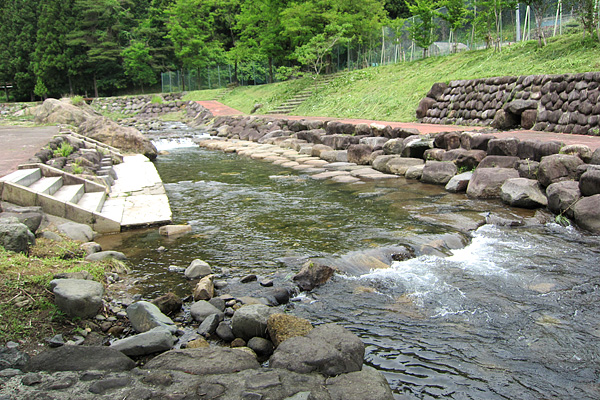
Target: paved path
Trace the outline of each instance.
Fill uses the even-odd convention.
[[[4,176],[17,170],[17,166],[26,162],[51,140],[53,136],[58,134],[58,128],[55,126],[33,127],[5,126],[0,126],[0,177]]]
[[[327,117],[311,117],[280,115],[260,115],[261,117],[284,118],[294,120],[306,119],[323,120],[332,120],[353,123],[377,123],[393,127],[412,128],[416,129],[425,134],[430,134],[442,132],[455,131],[480,130],[485,128],[483,127],[431,124],[409,123],[382,121],[359,119],[342,119]],[[520,139],[548,141],[559,141],[568,144],[584,144],[589,146],[593,150],[600,148],[600,137],[557,133],[541,132],[525,130],[513,130],[515,131],[494,132],[494,136],[501,138],[516,137]],[[204,101],[199,103],[211,111],[216,116],[245,115],[241,111],[228,107],[217,101]]]

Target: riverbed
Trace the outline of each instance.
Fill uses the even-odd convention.
[[[600,238],[552,223],[515,227],[481,225],[489,213],[507,218],[533,219],[535,211],[511,209],[495,201],[474,201],[461,194],[449,194],[441,187],[400,179],[354,184],[343,184],[313,180],[307,175],[262,161],[198,148],[188,139],[157,144],[168,152],[155,162],[167,190],[175,223],[189,223],[193,233],[179,238],[160,237],[155,229],[129,232],[100,239],[104,246],[127,253],[138,281],[137,290],[147,300],[171,290],[184,298],[192,289],[180,271],[196,258],[204,259],[231,281],[225,291],[260,295],[260,284],[238,284],[236,279],[252,272],[279,285],[291,285],[290,278],[308,258],[316,258],[333,263],[341,270],[332,281],[287,306],[289,311],[317,323],[338,322],[360,336],[366,344],[366,362],[384,373],[398,399],[600,399],[600,323],[597,317],[600,310]],[[412,251],[416,257],[386,265],[377,261],[391,256],[403,248]]]

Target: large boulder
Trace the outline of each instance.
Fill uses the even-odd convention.
[[[61,371],[85,371],[89,370],[104,371],[128,371],[135,367],[136,363],[124,354],[114,349],[104,346],[63,346],[58,348],[49,350],[32,357],[32,358],[23,370],[31,372],[38,371],[46,371],[50,372]]]
[[[416,111],[416,117],[417,119],[421,119],[427,116],[427,112],[436,102],[436,100],[428,97],[424,97],[419,103],[417,108]]]
[[[600,194],[600,170],[593,169],[589,169],[580,176],[579,186],[582,196],[590,196]]]
[[[477,168],[474,172],[466,191],[467,195],[472,198],[479,198],[483,199],[488,198],[498,198],[500,195],[502,186],[506,180],[519,177],[518,173],[515,169],[505,168]]]
[[[462,148],[460,149],[455,149],[446,151],[442,154],[441,161],[451,161],[455,163],[458,168],[464,168],[470,170],[476,168],[483,159],[486,158],[487,153],[482,150],[467,150]]]
[[[87,318],[95,316],[102,306],[102,297],[104,293],[104,288],[101,283],[95,281],[82,279],[56,279],[50,282],[50,287],[55,296],[55,302],[59,309],[68,315],[74,317]]]
[[[573,218],[573,207],[577,201],[581,198],[581,193],[579,187],[579,183],[576,181],[562,181],[549,185],[546,189],[546,194],[548,201],[548,207],[554,214],[565,214],[568,218]]]
[[[465,192],[472,177],[473,172],[469,171],[453,176],[446,185],[445,188],[446,191],[453,193]]]
[[[354,163],[361,165],[368,165],[370,162],[372,151],[373,153],[372,147],[366,144],[356,144],[349,146],[347,151],[348,161]]]
[[[109,347],[119,351],[128,356],[141,356],[169,350],[174,346],[174,339],[171,333],[163,327],[157,327],[148,331],[122,339],[114,341]]]
[[[137,129],[130,127],[124,127],[109,119],[104,117],[97,117],[88,119],[79,124],[79,133],[127,152],[140,153],[152,160],[156,158],[158,153],[156,148],[149,139],[143,136]]]
[[[35,234],[42,222],[44,215],[40,210],[32,210],[38,207],[14,207],[14,208],[5,210],[0,213],[0,222],[8,218],[16,218],[19,223],[26,225],[29,230],[34,234]]]
[[[585,163],[577,156],[562,154],[556,154],[544,157],[543,157],[540,162],[538,174],[538,179],[541,185],[545,187],[549,186],[550,184],[565,180],[575,180],[578,176],[576,168]]]
[[[261,337],[266,338],[267,334],[267,325],[269,317],[272,314],[281,312],[279,310],[260,304],[253,304],[244,306],[237,310],[234,315],[231,322],[231,327],[233,332],[236,337],[241,338],[247,341],[253,337]]]
[[[270,314],[267,323],[267,329],[269,336],[275,347],[279,346],[281,343],[290,338],[298,336],[303,336],[310,332],[313,328],[312,324],[308,320],[293,315],[280,313]]]
[[[281,343],[269,361],[269,366],[273,368],[283,368],[294,372],[305,373],[318,372],[326,376],[333,376],[361,370],[364,356],[364,343],[355,335],[337,324],[325,324],[314,329],[304,336],[293,337]]]
[[[451,162],[427,161],[423,169],[422,173],[421,182],[425,183],[438,184],[446,185],[450,180],[457,172],[457,168],[455,164]]]
[[[85,242],[93,241],[96,235],[90,226],[74,222],[67,222],[58,226],[57,228],[59,232],[74,240],[78,241]]]
[[[578,226],[582,228],[590,231],[595,234],[600,234],[600,194],[582,198],[573,206],[573,217]]]
[[[389,173],[398,175],[402,176],[406,174],[407,170],[411,167],[416,166],[423,166],[425,162],[421,159],[404,157],[400,157],[391,159],[387,162],[384,169]]]
[[[190,313],[192,317],[195,321],[202,322],[211,315],[218,315],[222,320],[224,317],[224,312],[207,301],[201,300],[193,303],[190,309]]]
[[[352,372],[327,379],[326,384],[332,400],[363,400],[367,398],[370,400],[392,400],[394,397],[387,381],[382,373],[371,367],[365,367],[360,371]]]
[[[60,100],[50,98],[45,100],[42,105],[36,108],[33,113],[34,119],[37,124],[64,124],[78,126],[89,119],[98,118],[98,115],[90,108],[83,108],[75,106],[66,99]]]
[[[304,264],[302,268],[293,278],[293,279],[302,291],[308,291],[327,282],[333,276],[335,269],[316,261],[309,261]]]
[[[19,223],[16,218],[8,218],[0,221],[0,245],[9,251],[24,253],[28,253],[31,245],[35,244],[35,237],[25,224]]]
[[[573,144],[564,146],[560,150],[560,154],[566,154],[575,155],[582,159],[585,163],[589,163],[591,161],[593,153],[589,146],[580,144]]]
[[[403,143],[403,147],[401,155],[404,157],[417,158],[423,159],[424,152],[430,149],[434,148],[434,140],[427,135],[415,135],[404,139]]]
[[[491,156],[486,156],[479,164],[477,168],[479,169],[484,168],[515,168],[519,160],[519,157],[509,156],[502,156],[495,155]]]
[[[493,139],[488,142],[488,149],[487,151],[489,155],[506,156],[517,156],[518,152],[518,147],[519,139],[515,138],[505,138],[501,139]]]
[[[505,203],[511,206],[526,208],[532,208],[545,207],[548,202],[537,180],[522,178],[513,178],[505,181],[501,188],[500,198]]]
[[[404,148],[404,139],[396,138],[397,139],[392,139],[386,142],[382,147],[383,153],[386,155],[400,155],[402,152]]]
[[[133,328],[138,332],[145,332],[157,327],[165,327],[169,332],[174,333],[177,329],[173,321],[169,317],[162,313],[156,305],[146,301],[139,301],[127,307],[126,312]]]
[[[212,347],[208,348],[180,349],[171,350],[157,356],[144,365],[143,369],[156,370],[171,370],[182,371],[188,374],[195,375],[230,374],[249,369],[258,369],[260,366],[254,356],[242,350],[219,347]]]

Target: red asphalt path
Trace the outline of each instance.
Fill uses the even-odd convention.
[[[474,131],[483,129],[485,127],[430,124],[394,122],[360,119],[330,118],[332,117],[311,117],[280,115],[257,115],[261,117],[283,118],[294,120],[306,119],[336,121],[351,123],[355,124],[362,123],[370,124],[375,123],[395,127],[416,129],[423,134],[430,134],[453,131]],[[541,132],[526,130],[515,130],[511,131],[494,132],[493,135],[499,138],[505,138],[514,137],[523,140],[558,141],[567,145],[574,144],[583,144],[588,146],[593,150],[600,148],[600,137],[559,133]],[[224,105],[217,101],[197,101],[202,105],[212,112],[216,116],[224,116],[245,115],[243,112]]]

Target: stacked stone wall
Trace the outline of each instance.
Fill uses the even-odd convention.
[[[421,102],[416,114],[424,123],[470,125],[490,125],[499,129],[522,128],[542,131],[594,135],[600,135],[600,71],[574,74],[550,75],[510,76],[470,80],[456,80],[446,84],[438,82]]]
[[[171,112],[181,111],[188,102],[180,101],[184,93],[168,93],[170,94],[151,95],[129,96],[101,98],[94,99],[92,103],[92,107],[104,112],[110,112],[121,113],[127,115],[146,115],[150,117]],[[159,103],[152,103],[152,98],[159,95],[163,102]]]

